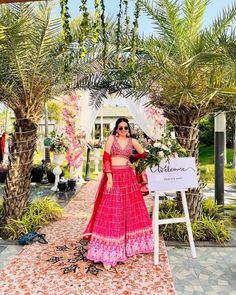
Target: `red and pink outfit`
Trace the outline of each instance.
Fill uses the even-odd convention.
[[[140,253],[148,253],[153,252],[154,248],[152,222],[148,212],[133,169],[128,166],[111,166],[111,157],[124,157],[128,160],[132,152],[132,139],[130,138],[124,150],[119,144],[116,137],[114,137],[110,155],[104,151],[103,162],[104,173],[100,183],[95,202],[92,216],[84,233],[84,238],[90,240],[87,258],[96,262],[101,262],[105,264],[114,266],[119,262],[124,262],[130,256]],[[106,185],[107,177],[105,173],[111,172],[113,183],[111,191],[107,190]]]

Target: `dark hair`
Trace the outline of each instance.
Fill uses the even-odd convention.
[[[118,129],[118,125],[122,122],[123,122],[127,123],[129,130],[130,137],[132,137],[131,129],[129,123],[128,119],[123,117],[120,118],[116,121],[115,126],[113,130],[112,135],[116,135],[117,129]]]

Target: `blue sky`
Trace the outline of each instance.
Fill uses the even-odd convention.
[[[226,6],[231,5],[236,1],[232,0],[211,0],[211,3],[209,5],[204,17],[204,25],[206,25],[210,24],[223,8],[228,7]],[[140,18],[139,25],[139,32],[141,33],[145,33],[145,35],[147,35],[153,33],[153,30],[151,22],[147,16],[142,13]],[[105,0],[106,12],[112,15],[116,15],[118,11],[119,1],[120,0]],[[79,8],[81,1],[79,0],[68,0],[69,4],[69,12],[72,18],[76,17],[79,13],[80,13]],[[56,5],[53,11],[53,16],[56,17],[60,17],[60,11],[59,0],[56,0]],[[88,5],[89,11],[93,11],[93,0],[88,0]],[[133,6],[134,1],[130,0],[130,15],[132,15],[133,9],[134,4]]]

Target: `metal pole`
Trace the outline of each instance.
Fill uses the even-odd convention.
[[[233,161],[233,169],[236,170],[236,116],[235,114],[235,119],[234,130],[235,128],[234,137],[234,146]]]
[[[49,131],[48,128],[48,119],[49,121],[48,114],[48,110],[47,103],[46,101],[44,107],[44,111],[45,127],[45,138],[49,137],[48,136]],[[49,147],[44,147],[45,149],[45,157],[46,165],[49,164],[50,164],[51,160],[50,161],[50,156]]]
[[[215,157],[215,200],[217,204],[224,204],[224,166],[225,156],[224,158],[225,146],[224,144],[225,140],[225,124],[226,126],[225,112],[221,112],[215,116],[215,127],[214,125],[215,133],[214,141]]]
[[[87,145],[87,157],[86,168],[86,172],[85,181],[90,181],[90,153],[91,149],[90,145]]]

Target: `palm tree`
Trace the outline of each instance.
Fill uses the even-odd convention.
[[[229,33],[229,27],[235,19],[236,13],[236,3],[222,11],[221,15],[216,19],[210,27],[205,29],[202,27],[203,21],[203,16],[209,2],[208,0],[202,0],[184,1],[179,5],[177,1],[167,0],[161,0],[156,2],[156,6],[152,5],[148,0],[141,0],[144,10],[151,18],[159,35],[159,38],[150,38],[144,42],[144,50],[148,56],[148,64],[152,73],[150,78],[153,83],[152,94],[152,103],[164,109],[165,115],[173,125],[179,142],[183,146],[187,149],[190,155],[198,159],[199,131],[198,126],[201,118],[212,112],[223,110],[230,105],[235,105],[236,92],[235,75],[233,63],[223,45],[221,40]],[[198,217],[202,211],[202,196],[199,190],[192,190],[188,197],[188,200],[191,216]]]
[[[25,207],[29,201],[30,193],[31,168],[36,144],[37,132],[37,126],[42,116],[42,112],[45,100],[52,94],[55,83],[61,75],[61,62],[56,51],[60,26],[60,20],[50,20],[50,7],[46,4],[40,4],[36,5],[32,4],[10,5],[0,5],[0,101],[3,102],[14,111],[15,119],[14,133],[12,139],[12,145],[5,190],[3,210],[3,216],[1,220],[1,225],[5,225],[10,218],[17,219],[21,216]],[[6,236],[2,231],[2,236]]]
[[[147,0],[140,0],[143,9],[153,22],[156,35],[139,40],[136,65],[131,66],[124,53],[122,57],[122,68],[115,68],[115,63],[111,59],[105,71],[97,71],[87,76],[82,84],[100,93],[99,101],[96,97],[96,103],[101,103],[102,99],[106,97],[106,92],[118,91],[127,96],[133,96],[137,98],[147,93],[151,98],[151,104],[163,109],[165,115],[172,124],[179,142],[188,152],[192,156],[198,160],[199,131],[198,127],[200,119],[210,113],[225,109],[235,104],[236,93],[235,76],[235,64],[232,60],[223,41],[229,45],[226,36],[229,36],[230,27],[236,16],[236,4],[223,10],[221,15],[207,28],[203,28],[203,16],[209,2],[208,0],[183,0],[182,2],[174,0],[159,0],[151,2]],[[201,189],[189,191],[188,198],[188,204],[191,217],[199,217],[202,213],[202,198]]]

